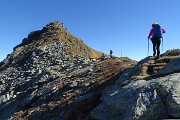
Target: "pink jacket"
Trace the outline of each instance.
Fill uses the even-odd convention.
[[[153,36],[154,31],[153,27],[150,31],[149,36],[148,34],[148,39],[152,36]],[[162,33],[165,33],[166,31],[163,27],[162,29]]]

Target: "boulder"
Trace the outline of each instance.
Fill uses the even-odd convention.
[[[116,120],[121,119],[127,120],[131,119],[135,120],[142,119],[140,120],[158,119],[167,118],[166,110],[161,98],[158,94],[156,88],[148,82],[142,80],[140,81],[134,81],[124,87],[121,87],[118,85],[113,86],[105,90],[101,98],[103,102],[103,103],[93,110],[91,115],[96,119],[108,120],[112,119]],[[103,115],[106,115],[106,118],[103,118]],[[99,113],[101,114],[96,114]]]

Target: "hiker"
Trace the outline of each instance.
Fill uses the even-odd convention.
[[[157,58],[159,58],[160,54],[160,50],[161,38],[163,41],[162,34],[163,33],[167,32],[166,31],[165,29],[160,26],[162,25],[159,25],[159,24],[155,22],[155,23],[152,24],[152,30],[151,28],[150,32],[148,36],[148,40],[151,39],[153,46],[153,56],[155,56],[157,52]]]
[[[113,51],[111,49],[110,51],[110,58],[112,58],[112,55]]]

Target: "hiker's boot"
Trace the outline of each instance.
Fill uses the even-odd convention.
[[[161,58],[159,57],[161,56],[157,55],[157,59]]]

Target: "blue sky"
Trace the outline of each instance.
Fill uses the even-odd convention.
[[[12,53],[14,47],[22,42],[22,39],[27,37],[29,33],[33,31],[42,29],[45,25],[52,21],[57,20],[64,23],[64,25],[68,30],[72,34],[81,39],[89,46],[94,49],[108,54],[110,49],[112,49],[115,56],[120,57],[122,51],[122,56],[126,56],[132,59],[136,60],[140,60],[147,57],[148,44],[147,37],[151,28],[151,24],[154,22],[158,22],[165,28],[167,32],[164,36],[164,47],[162,53],[169,49],[179,48],[180,42],[179,36],[180,32],[180,0],[15,0],[0,0],[0,16],[1,14],[0,23],[0,61],[6,58],[7,54]],[[152,55],[152,44],[150,43],[149,55]]]

